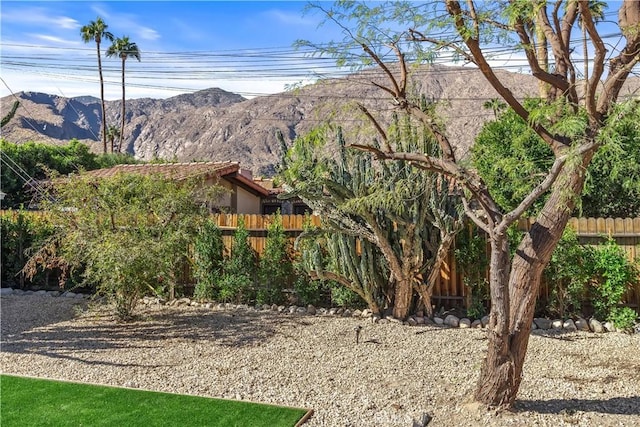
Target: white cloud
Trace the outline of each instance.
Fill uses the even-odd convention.
[[[32,25],[40,25],[44,27],[60,29],[75,29],[81,26],[78,21],[72,18],[64,16],[58,16],[52,15],[51,11],[47,9],[38,7],[30,7],[28,8],[24,8],[12,10],[3,10],[3,15],[2,19],[15,25],[25,24]]]
[[[160,34],[157,31],[147,27],[143,27],[138,30],[138,35],[141,39],[146,40],[154,41],[160,38]]]
[[[266,11],[265,14],[268,19],[284,25],[291,26],[316,26],[317,22],[309,18],[302,16],[300,12],[296,12],[284,11],[276,9],[271,9],[273,10]]]
[[[43,41],[57,44],[61,44],[63,45],[68,43],[68,41],[62,38],[45,34],[38,34],[30,33],[29,36],[35,39]]]

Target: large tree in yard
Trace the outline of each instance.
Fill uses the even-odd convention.
[[[549,261],[583,189],[586,170],[598,148],[611,143],[611,124],[632,113],[634,100],[618,103],[623,84],[640,60],[640,1],[625,0],[620,3],[618,26],[622,34],[619,44],[607,44],[591,11],[589,1],[496,1],[490,2],[446,0],[442,1],[377,3],[339,2],[329,10],[320,3],[314,6],[326,12],[328,21],[340,25],[346,34],[346,43],[325,45],[321,50],[336,55],[341,64],[377,64],[387,78],[386,83],[375,82],[391,99],[395,108],[405,111],[422,121],[433,133],[441,148],[441,157],[362,144],[356,147],[374,153],[379,159],[411,161],[414,165],[454,178],[465,192],[465,213],[487,234],[491,249],[490,264],[490,287],[491,311],[488,329],[488,351],[480,373],[474,399],[491,406],[510,407],[515,399],[523,376],[523,368],[542,271]],[[505,212],[494,199],[477,172],[454,152],[455,141],[451,141],[445,132],[433,127],[433,120],[421,110],[407,89],[410,71],[407,62],[436,59],[440,55],[447,55],[475,65],[499,95],[539,136],[553,153],[553,161],[532,190],[511,211]],[[524,56],[533,77],[548,85],[548,96],[540,106],[527,106],[517,99],[490,61],[492,53],[500,48]],[[580,17],[594,52],[586,97],[579,97],[576,67],[571,55],[574,44],[582,36],[576,22]],[[506,230],[545,193],[547,197],[533,224],[511,256]],[[544,32],[549,48],[551,66],[548,71],[542,68],[534,42],[536,31]],[[354,55],[353,48],[361,48],[365,55]]]
[[[105,109],[104,90],[104,83],[102,69],[100,46],[103,38],[113,42],[114,36],[107,30],[108,26],[101,17],[97,17],[96,21],[92,21],[88,24],[82,27],[80,31],[82,39],[86,44],[94,40],[96,44],[100,85],[101,113],[101,131],[103,146],[103,153],[107,153],[106,115]]]
[[[108,49],[106,53],[107,57],[117,57],[121,59],[122,98],[121,113],[121,127],[119,137],[119,150],[121,152],[124,133],[126,108],[125,99],[125,63],[128,58],[134,58],[140,61],[140,51],[136,43],[130,41],[129,36],[115,39],[112,44]]]

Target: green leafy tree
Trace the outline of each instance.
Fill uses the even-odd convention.
[[[255,289],[256,255],[249,242],[249,233],[245,225],[243,216],[239,216],[237,226],[234,233],[233,241],[230,256],[224,261],[223,274],[219,284],[219,298],[224,301],[247,302],[251,302],[255,297]]]
[[[88,25],[83,26],[80,31],[82,39],[85,43],[95,41],[96,45],[100,86],[101,112],[101,131],[103,146],[103,153],[107,154],[107,132],[106,115],[104,93],[104,83],[102,69],[100,46],[103,40],[113,41],[114,39],[113,35],[107,30],[108,26],[99,16],[95,21],[91,21]]]
[[[214,300],[216,287],[219,280],[222,275],[224,259],[224,245],[221,230],[212,219],[207,219],[201,226],[194,244],[194,277],[198,280],[194,292],[194,297],[199,300]]]
[[[484,180],[492,196],[505,212],[514,209],[522,199],[544,180],[545,173],[553,163],[554,157],[552,150],[548,146],[513,109],[507,109],[497,120],[486,123],[480,132],[472,149],[473,164]],[[595,155],[587,170],[587,177],[579,208],[581,216],[596,217],[631,217],[640,216],[640,105],[635,105],[617,120],[608,131],[606,141]],[[544,205],[547,197],[540,197],[526,213],[534,216]],[[539,100],[527,100],[524,105],[533,109],[541,105]]]
[[[112,178],[97,178],[83,175],[55,181],[56,201],[48,206],[48,212],[56,228],[55,233],[31,258],[25,269],[29,275],[34,274],[39,265],[58,266],[68,273],[81,267],[84,283],[94,285],[99,293],[114,300],[117,314],[123,320],[129,320],[140,297],[148,293],[162,294],[175,289],[177,274],[187,256],[189,244],[193,242],[198,225],[206,214],[195,196],[202,191],[197,181],[177,182],[154,175],[120,174]],[[212,186],[210,197],[217,197],[220,190]]]
[[[316,252],[330,257],[310,271],[319,278],[335,280],[360,295],[374,312],[380,312],[389,303],[395,317],[403,319],[408,316],[417,295],[428,314],[432,315],[431,292],[440,271],[440,266],[460,227],[455,200],[450,196],[448,182],[431,173],[415,169],[405,162],[392,162],[373,168],[371,155],[346,149],[342,132],[338,130],[336,143],[330,143],[330,129],[321,127],[296,140],[282,161],[282,179],[291,190],[289,196],[297,195],[322,216],[325,226],[326,249]],[[386,143],[426,153],[436,149],[434,142],[411,124],[408,117],[397,118],[387,132],[379,133]],[[332,158],[327,152],[336,152],[336,158]]]
[[[291,255],[291,246],[285,232],[282,222],[282,218],[279,214],[272,216],[272,220],[267,228],[267,234],[265,248],[260,257],[258,273],[258,285],[256,298],[256,302],[262,304],[267,303],[271,304],[284,302],[284,290],[288,288],[293,269]]]
[[[367,3],[363,2],[338,2],[330,9],[320,2],[312,6],[326,14],[327,21],[340,27],[346,40],[315,47],[319,53],[334,55],[339,65],[356,67],[376,65],[382,70],[386,82],[375,81],[374,85],[389,96],[392,106],[406,112],[422,122],[435,137],[441,149],[439,156],[360,143],[355,147],[374,153],[380,160],[402,160],[455,179],[464,193],[466,214],[487,234],[491,248],[490,269],[491,314],[488,329],[488,349],[474,396],[480,403],[497,407],[510,407],[515,400],[523,377],[523,369],[541,276],[577,204],[586,180],[586,171],[599,148],[611,143],[613,125],[633,113],[635,102],[617,103],[623,85],[640,60],[640,1],[624,0],[619,3],[618,25],[625,40],[611,50],[605,43],[587,1],[554,2],[502,1],[486,2],[447,0],[443,1]],[[457,157],[453,141],[422,110],[407,88],[410,78],[407,62],[432,60],[444,52],[474,64],[497,93],[540,137],[553,153],[553,162],[537,185],[509,212],[501,208],[475,169]],[[489,61],[491,52],[501,45],[526,58],[533,77],[549,87],[544,106],[535,109],[523,104]],[[578,95],[572,49],[580,33],[573,30],[580,15],[593,46],[593,69],[584,99]],[[549,193],[534,222],[512,254],[508,239],[508,230],[540,197]],[[538,33],[545,33],[554,66],[551,71],[543,68],[534,42]],[[364,55],[353,55],[353,49],[363,49]],[[393,67],[386,66],[392,59],[395,63]]]
[[[20,144],[15,144],[2,139],[0,143],[0,154],[3,158],[3,166],[1,170],[2,189],[7,195],[2,203],[5,207],[18,208],[29,203],[33,198],[39,199],[46,198],[41,182],[47,179],[49,173],[55,173],[61,175],[66,175],[84,170],[92,170],[124,163],[137,163],[133,156],[116,154],[104,154],[98,155],[91,152],[88,146],[74,139],[67,144],[58,146],[32,142]],[[4,167],[5,162],[12,167]]]
[[[140,62],[141,54],[137,44],[131,41],[128,36],[123,36],[125,37],[115,39],[110,47],[108,48],[106,53],[107,57],[117,57],[121,59],[122,96],[121,125],[119,136],[119,150],[122,150],[123,142],[125,123],[126,110],[125,89],[125,63],[128,58],[135,58]]]

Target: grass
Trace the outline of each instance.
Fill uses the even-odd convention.
[[[304,417],[307,411],[302,409],[228,400],[147,391],[5,375],[0,375],[0,423],[1,427],[22,426],[141,426],[147,427],[156,426],[281,426],[292,427]]]

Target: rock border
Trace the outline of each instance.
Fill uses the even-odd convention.
[[[256,305],[208,302],[198,302],[186,297],[168,301],[163,298],[146,296],[139,301],[144,305],[164,305],[172,307],[184,306],[199,307],[206,309],[237,311],[268,311],[281,314],[296,315],[320,315],[361,318],[368,319],[373,323],[381,324],[394,323],[410,326],[430,325],[434,326],[465,329],[479,329],[486,328],[489,322],[488,316],[473,320],[465,317],[460,318],[452,314],[442,315],[437,315],[432,319],[419,312],[402,321],[391,316],[382,316],[375,314],[369,309],[364,310],[343,308],[317,308],[311,304],[305,307],[293,305],[288,306],[272,304]],[[532,324],[531,331],[574,332],[579,331],[596,333],[621,332],[610,322],[602,322],[594,318],[587,319],[579,317],[574,319],[558,319],[534,318]],[[0,296],[17,295],[35,295],[45,297],[56,297],[86,300],[90,299],[92,295],[69,291],[25,290],[9,288],[0,288]],[[633,326],[634,333],[640,333],[640,323]]]

